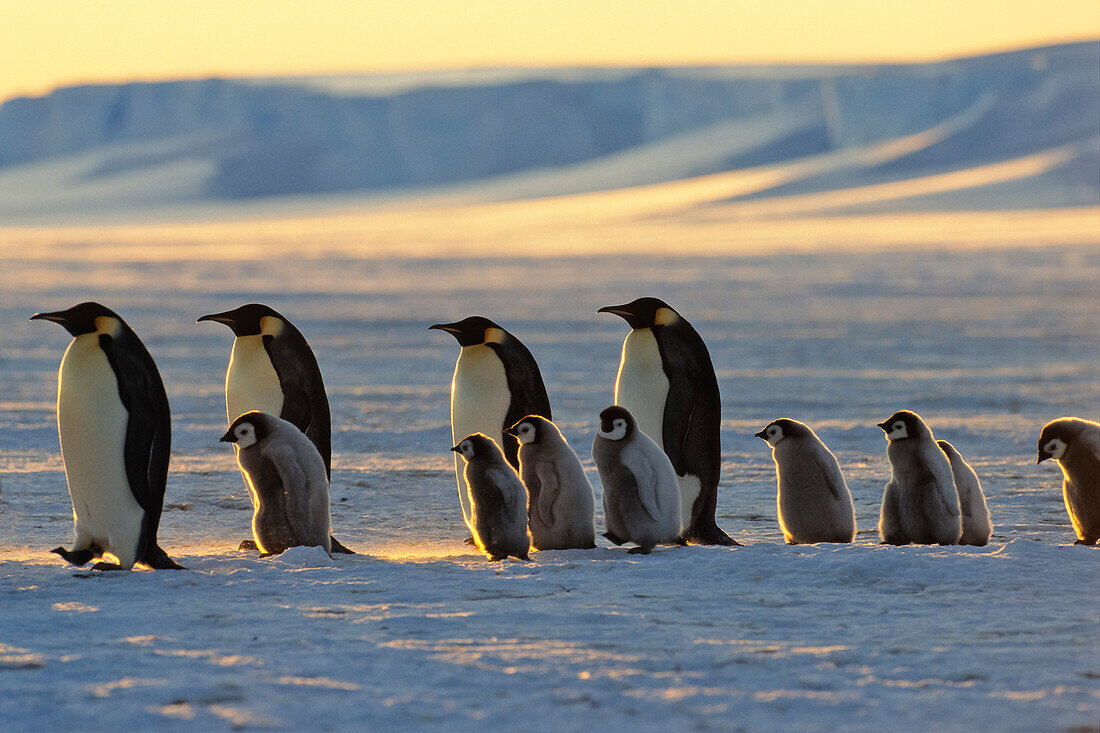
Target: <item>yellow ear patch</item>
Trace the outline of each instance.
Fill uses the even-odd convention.
[[[284,328],[284,323],[281,319],[271,316],[265,316],[260,319],[261,335],[269,335],[275,337],[279,336],[282,332]]]
[[[99,334],[109,335],[113,338],[117,338],[121,331],[121,322],[113,317],[107,316],[100,316],[95,319],[96,333]]]
[[[487,344],[492,343],[501,343],[504,337],[504,333],[503,329],[497,328],[487,328],[484,335],[484,339],[483,343]]]
[[[669,308],[662,307],[657,309],[654,319],[654,324],[660,326],[665,326],[674,324],[679,318],[678,314]]]

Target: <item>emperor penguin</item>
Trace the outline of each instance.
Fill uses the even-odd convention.
[[[321,372],[316,358],[304,336],[289,320],[266,304],[250,303],[228,311],[200,316],[196,322],[211,321],[228,326],[235,336],[225,381],[226,420],[231,422],[243,413],[261,411],[291,422],[312,442],[323,459],[326,475],[331,481],[331,421],[329,404]],[[332,537],[332,552],[355,554]]]
[[[440,330],[451,334],[461,347],[451,386],[451,420],[452,440],[456,445],[467,436],[479,432],[491,436],[502,450],[506,460],[514,468],[518,468],[518,444],[505,432],[521,418],[533,414],[552,420],[550,404],[538,366],[533,356],[520,340],[494,322],[482,316],[472,316],[456,322],[431,325],[428,330]],[[455,468],[461,507],[466,524],[473,530],[468,489],[463,468],[456,453]]]
[[[61,449],[73,511],[75,540],[71,551],[59,546],[52,551],[79,567],[93,559],[113,555],[114,563],[102,560],[92,567],[98,570],[130,570],[137,561],[156,569],[181,569],[157,543],[157,532],[162,509],[170,456],[171,430],[169,404],[159,371],[144,344],[120,316],[97,302],[84,302],[63,311],[36,313],[30,320],[49,320],[62,326],[73,336],[59,368],[57,412]]]
[[[1095,545],[1100,537],[1100,423],[1073,417],[1063,417],[1051,421],[1044,426],[1039,437],[1037,465],[1048,459],[1056,460],[1063,473],[1063,498],[1073,527],[1078,538],[1074,544]]]
[[[991,517],[979,479],[975,471],[963,458],[956,448],[949,441],[938,440],[937,444],[948,457],[959,498],[963,529],[959,544],[963,545],[986,546],[992,536],[992,526]]]
[[[668,457],[652,439],[640,430],[631,413],[625,407],[613,405],[600,412],[600,427],[593,441],[592,454],[601,479],[606,530],[604,536],[617,545],[630,541],[638,544],[629,553],[649,554],[656,544],[684,544],[682,533],[680,492],[676,474]]]
[[[562,549],[589,549],[595,547],[594,493],[577,455],[568,445],[558,428],[550,421],[538,415],[528,415],[506,431],[519,442],[519,472],[528,494],[528,522],[533,546],[539,550]]]
[[[628,409],[635,417],[639,430],[654,440],[669,457],[678,477],[682,514],[685,524],[684,539],[691,543],[717,545],[739,545],[716,525],[715,515],[721,458],[720,433],[721,403],[718,384],[708,349],[700,336],[687,320],[662,300],[645,296],[626,304],[600,308],[598,312],[621,316],[632,329],[624,341],[615,390],[615,403]]]
[[[856,532],[856,522],[853,501],[836,458],[809,426],[796,420],[782,418],[772,422],[754,436],[765,440],[771,447],[777,475],[777,505],[779,522],[787,544],[848,543],[853,542]]]
[[[948,457],[936,443],[932,432],[918,414],[902,409],[877,426],[884,431],[888,443],[887,455],[891,465],[892,477],[885,487],[880,517],[879,530],[883,544],[903,545],[908,543],[949,545],[958,544],[962,533],[962,522],[958,495]]]
[[[495,562],[509,556],[529,561],[530,538],[528,533],[526,510],[527,502],[526,491],[515,469],[506,461],[500,448],[493,439],[482,433],[475,433],[466,437],[450,449],[465,460],[464,479],[469,488],[472,527],[475,544]]]
[[[331,555],[329,485],[323,460],[312,441],[291,422],[260,411],[249,411],[237,417],[219,441],[236,444],[238,458],[252,494],[256,499],[252,524],[253,538],[264,556],[280,553],[294,546],[321,546]]]

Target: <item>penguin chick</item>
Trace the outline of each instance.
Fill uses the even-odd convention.
[[[72,551],[59,547],[51,550],[78,567],[109,553],[118,563],[99,561],[93,570],[130,570],[137,561],[156,569],[181,569],[158,544],[157,537],[170,459],[171,429],[169,404],[159,371],[144,344],[120,316],[97,302],[84,302],[63,311],[37,313],[30,318],[58,323],[73,336],[59,367],[57,408],[58,430],[66,477],[73,508],[74,540]]]
[[[777,503],[779,522],[787,544],[851,543],[857,533],[853,501],[836,458],[809,426],[795,420],[783,418],[772,422],[754,436],[765,440],[771,447],[777,475]]]
[[[885,487],[879,525],[880,535],[884,544],[957,544],[963,531],[958,495],[948,457],[936,443],[932,432],[916,413],[903,409],[878,425],[884,432],[888,442],[887,455],[891,465],[892,477]]]
[[[1049,422],[1043,427],[1038,442],[1038,454],[1037,465],[1048,459],[1056,460],[1063,473],[1063,498],[1073,527],[1078,538],[1074,544],[1095,545],[1100,537],[1100,423],[1073,417],[1063,417]]]
[[[473,536],[476,545],[494,561],[500,561],[509,555],[527,561],[530,545],[526,517],[527,492],[516,471],[507,462],[499,446],[489,436],[475,432],[450,449],[466,460],[464,477],[469,490]]]
[[[538,415],[528,415],[507,430],[519,443],[519,472],[528,494],[528,520],[533,546],[539,550],[580,548],[585,549],[595,548],[594,493],[576,454],[568,445],[558,429],[552,422]]]
[[[667,455],[651,438],[638,429],[633,417],[626,408],[615,405],[600,412],[600,427],[593,441],[592,452],[603,486],[603,506],[607,531],[603,535],[617,545],[630,541],[638,544],[630,553],[649,554],[656,544],[683,544],[679,485],[675,471]]]
[[[955,447],[947,441],[941,440],[936,442],[948,457],[959,498],[963,529],[959,544],[981,546],[987,545],[992,533],[992,526],[990,512],[976,472],[962,457]]]
[[[290,422],[260,411],[252,411],[237,417],[219,441],[234,443],[238,449],[238,459],[255,501],[252,529],[255,542],[265,556],[280,553],[294,546],[321,546],[331,555],[329,493],[323,458],[306,435]]]

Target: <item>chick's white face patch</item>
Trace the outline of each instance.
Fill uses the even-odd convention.
[[[1063,456],[1068,445],[1062,440],[1057,438],[1053,438],[1046,443],[1043,447],[1044,451],[1049,454],[1052,459],[1056,460],[1060,460]]]
[[[600,436],[606,439],[616,441],[621,440],[626,437],[627,429],[627,421],[621,417],[613,421],[611,430],[605,432],[602,427],[599,432]]]
[[[887,441],[892,441],[904,439],[909,437],[907,428],[904,422],[899,420],[894,422],[890,427],[890,431],[886,435]]]
[[[234,430],[235,442],[238,448],[246,448],[252,446],[257,442],[255,430],[254,426],[250,423],[245,423],[238,425]]]
[[[472,442],[468,440],[464,440],[458,446],[460,454],[468,461],[474,457],[474,448]]]
[[[536,437],[536,431],[534,426],[528,422],[523,422],[517,427],[516,432],[518,441],[522,444],[528,444],[533,443]]]
[[[784,436],[782,428],[777,425],[770,425],[765,432],[766,440],[773,448]]]

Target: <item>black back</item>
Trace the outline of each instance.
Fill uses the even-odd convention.
[[[506,331],[502,343],[493,343],[487,344],[497,355],[503,363],[511,399],[501,430],[500,441],[506,460],[517,469],[519,464],[518,456],[519,442],[508,437],[507,430],[514,424],[529,415],[537,415],[552,421],[551,405],[538,366],[533,356],[523,343]]]

